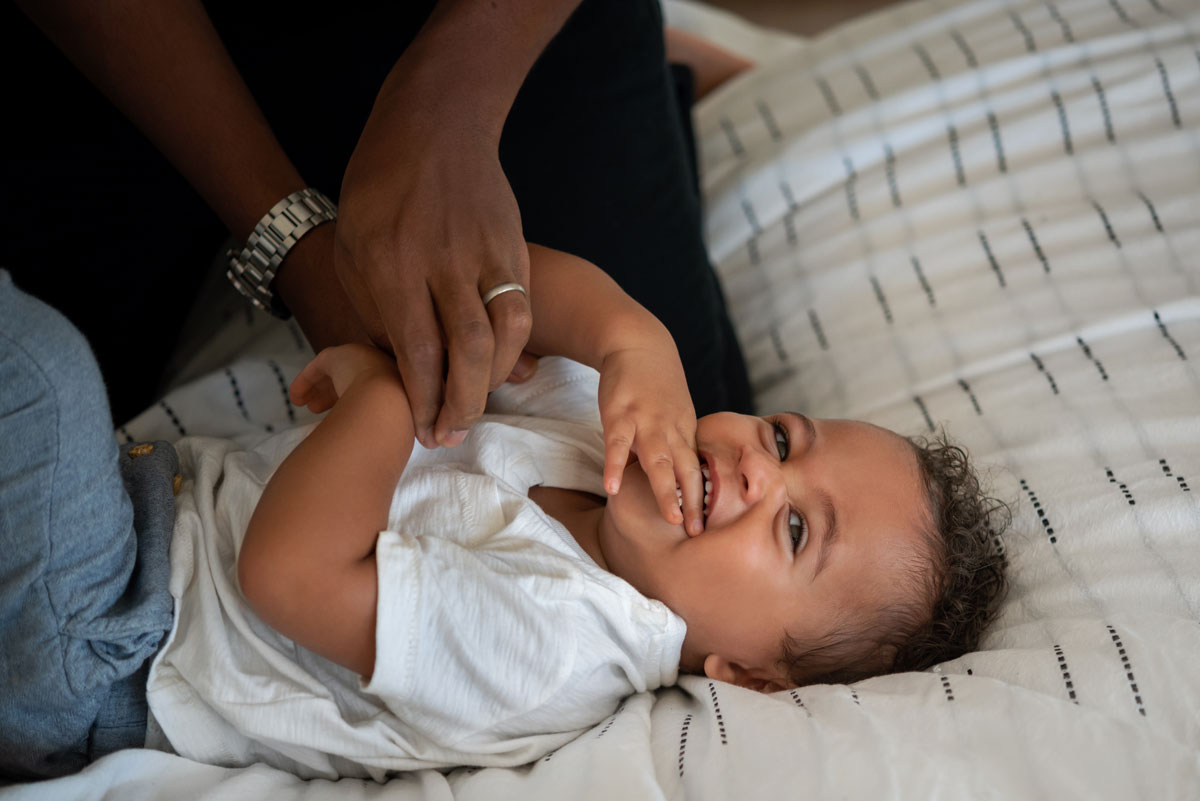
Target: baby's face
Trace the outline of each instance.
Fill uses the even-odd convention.
[[[710,653],[751,672],[782,679],[778,665],[784,632],[808,641],[830,633],[849,617],[859,618],[913,592],[911,565],[926,558],[921,531],[926,506],[912,446],[893,432],[865,423],[845,420],[814,420],[792,413],[763,418],[721,412],[700,419],[697,432],[698,452],[711,478],[704,532],[693,537],[662,518],[644,471],[637,463],[627,466],[620,492],[608,501],[599,539],[608,568],[648,596],[662,601],[688,623],[682,658],[682,668],[703,673]]]

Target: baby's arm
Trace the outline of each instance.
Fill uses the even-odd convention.
[[[267,485],[251,519],[238,560],[238,579],[244,596],[261,619],[298,644],[370,678],[375,658],[375,625],[378,582],[374,549],[378,533],[386,529],[392,496],[414,445],[414,426],[408,400],[393,361],[372,346],[346,345],[324,350],[300,373],[291,388],[292,402],[318,412],[333,409],[282,463]],[[534,321],[529,348],[540,355],[563,355],[601,371],[600,404],[606,443],[605,481],[619,476],[632,446],[642,460],[665,513],[680,519],[674,484],[694,484],[684,495],[689,522],[698,518],[702,494],[694,441],[695,417],[674,342],[663,325],[592,264],[568,254],[531,245],[530,295]]]
[[[561,252],[530,244],[530,294],[533,323],[528,349],[540,355],[562,355],[596,368],[600,372],[599,403],[605,443],[604,485],[609,494],[616,494],[630,452],[635,453],[649,479],[664,518],[673,523],[685,523],[688,534],[696,535],[703,529],[702,512],[703,487],[695,443],[696,418],[677,348],[666,327],[597,267],[583,259]],[[676,488],[682,489],[682,511]]]
[[[374,663],[377,578],[374,550],[378,533],[387,528],[391,498],[414,444],[414,427],[407,397],[393,361],[375,348],[363,345],[347,345],[323,350],[299,375],[291,387],[292,401],[318,412],[334,408],[283,462],[268,483],[252,517],[238,559],[238,577],[244,597],[264,621],[299,644],[370,679]]]

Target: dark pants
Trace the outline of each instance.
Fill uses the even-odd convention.
[[[501,160],[517,198],[527,240],[583,256],[601,267],[669,327],[678,344],[699,414],[723,409],[750,410],[750,394],[745,370],[702,239],[687,110],[664,61],[661,9],[656,0],[586,0],[538,61],[517,98],[501,138]],[[64,312],[88,337],[107,380],[114,417],[120,423],[152,402],[181,321],[225,232],[216,217],[150,144],[8,3],[0,13],[10,98],[0,210],[6,221],[0,258],[26,290]],[[344,169],[384,76],[421,25],[432,3],[364,3],[362,8],[325,4],[292,4],[282,24],[274,4],[209,3],[213,20],[284,148],[308,183],[336,198]],[[317,80],[290,81],[287,65],[299,59],[321,64]]]

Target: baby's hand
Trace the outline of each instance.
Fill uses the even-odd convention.
[[[356,381],[371,375],[394,377],[398,381],[399,377],[394,361],[382,351],[372,346],[361,344],[347,344],[323,349],[296,377],[290,387],[290,399],[294,406],[305,406],[314,413],[321,413],[331,408]]]
[[[605,440],[604,486],[609,495],[617,494],[630,452],[634,452],[647,476],[664,518],[670,523],[684,524],[687,534],[694,535],[702,531],[702,482],[695,442],[697,422],[682,366],[672,343],[670,348],[632,348],[611,353],[602,364],[599,391],[599,405]]]

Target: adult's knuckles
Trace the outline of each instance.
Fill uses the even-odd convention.
[[[472,361],[489,361],[494,348],[494,340],[492,328],[488,320],[472,319],[458,321],[449,332],[451,351],[458,351]]]
[[[527,341],[532,330],[533,318],[532,313],[527,304],[522,302],[512,304],[499,315],[494,325],[498,337],[508,342],[520,341],[522,344]]]

